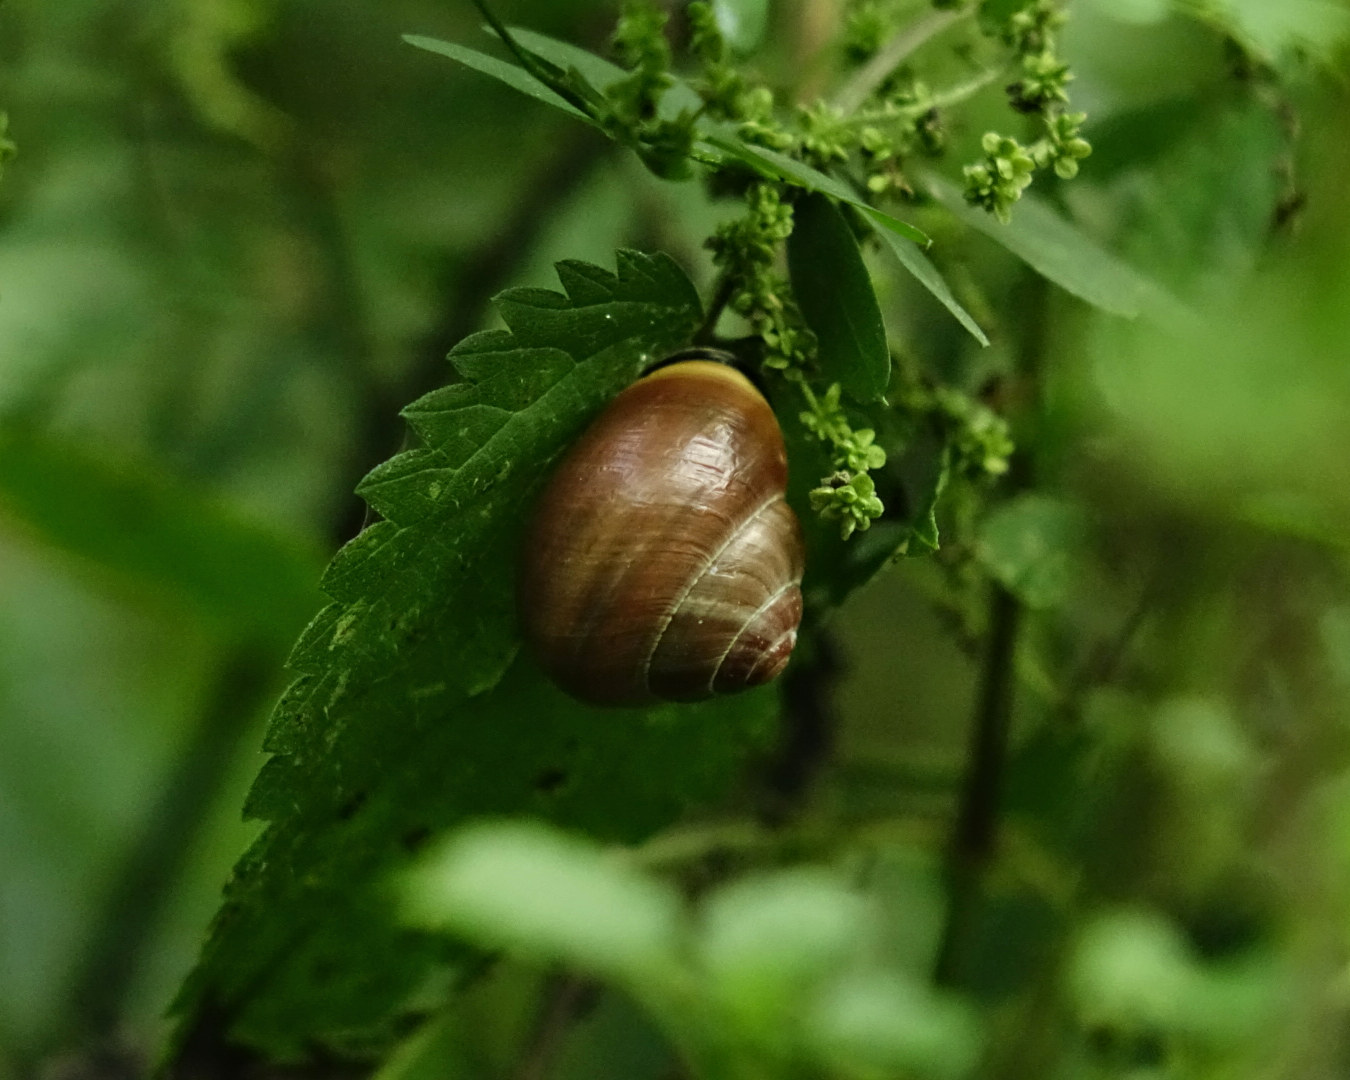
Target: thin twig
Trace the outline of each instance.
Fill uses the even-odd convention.
[[[836,95],[833,106],[846,115],[858,109],[901,63],[939,33],[971,14],[973,5],[959,10],[933,11],[912,23],[894,37],[844,85]]]
[[[994,855],[1017,677],[1016,660],[1017,643],[1024,610],[1020,601],[999,582],[990,584],[989,619],[982,676],[960,804],[949,849],[948,874],[949,907],[934,971],[935,981],[948,986],[958,984],[965,973],[981,915],[985,875]],[[1028,274],[1022,311],[1024,328],[1018,372],[1034,393],[1039,393],[1041,372],[1048,347],[1049,289],[1045,279]],[[1032,455],[1023,452],[1012,456],[1008,494],[1032,488]],[[1034,430],[1023,435],[1034,443]]]
[[[935,968],[935,981],[949,986],[959,982],[978,918],[984,872],[994,852],[1015,685],[1015,651],[1023,606],[1002,584],[991,586],[990,625],[985,661],[962,796],[949,854],[950,905]]]
[[[703,322],[693,338],[694,344],[706,344],[712,340],[718,323],[735,290],[735,282],[731,275],[724,273],[717,282]]]
[[[595,984],[573,974],[560,974],[552,977],[545,987],[537,1016],[520,1059],[513,1073],[515,1080],[546,1080],[551,1071],[567,1033],[578,1018],[586,1011],[597,991]]]

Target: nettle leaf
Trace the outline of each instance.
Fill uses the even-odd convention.
[[[538,289],[512,289],[497,299],[508,330],[473,334],[450,353],[463,382],[434,391],[404,410],[424,444],[373,470],[359,489],[383,517],[339,552],[321,583],[333,601],[307,628],[290,658],[298,676],[277,707],[264,744],[272,754],[250,792],[246,812],[270,822],[235,871],[201,959],[176,1005],[187,1032],[202,1017],[224,1018],[228,1036],[279,1057],[301,1057],[320,1044],[347,1054],[372,1055],[385,1051],[414,990],[451,965],[468,972],[476,961],[467,949],[398,925],[389,883],[433,834],[478,816],[533,815],[613,841],[635,841],[674,819],[687,803],[719,793],[753,747],[771,732],[776,700],[772,689],[694,705],[601,711],[567,700],[519,650],[514,611],[514,569],[527,515],[550,464],[603,405],[653,361],[685,344],[702,318],[698,296],[683,272],[666,256],[622,252],[617,275],[580,262],[558,264],[565,295]]]
[[[743,142],[730,126],[713,126],[700,145],[703,149],[729,155],[760,174],[772,179],[782,180],[809,191],[827,194],[840,201],[864,211],[873,220],[926,248],[932,241],[921,229],[874,208],[845,183],[785,154],[763,147]]]
[[[930,555],[940,550],[940,536],[937,518],[937,508],[950,478],[951,470],[951,453],[949,448],[944,448],[936,458],[930,481],[925,487],[922,498],[914,513],[909,533],[897,548],[895,554],[900,557],[913,557]]]
[[[935,199],[965,224],[985,234],[1050,281],[1083,300],[1111,314],[1133,318],[1143,314],[1175,323],[1192,321],[1184,307],[1164,289],[1110,253],[1035,196],[1027,193],[1017,204],[1011,222],[1005,225],[986,212],[968,205],[958,188],[944,179],[930,174],[923,182]]]
[[[518,44],[533,54],[565,69],[573,68],[601,91],[629,76],[629,72],[608,60],[574,44],[528,29],[512,26],[507,29]],[[665,118],[674,119],[683,111],[698,112],[704,103],[697,92],[687,83],[674,77],[660,101],[659,112]]]
[[[522,93],[589,123],[595,123],[590,116],[555,92],[523,68],[476,50],[441,40],[418,35],[403,35],[403,40],[412,46],[453,59],[476,71],[494,78]]]
[[[787,256],[794,297],[818,342],[818,362],[825,380],[840,383],[845,392],[859,402],[877,401],[884,393],[890,378],[891,361],[882,316],[858,243],[846,219],[833,202],[820,194],[811,194],[797,201],[794,210],[794,227],[787,244]]]
[[[890,224],[894,219],[881,220],[885,216],[869,211],[868,217],[882,226],[876,231],[885,245],[918,282],[932,294],[982,345],[987,347],[990,343],[988,337],[965,308],[957,300],[939,271],[915,243],[892,228]]]

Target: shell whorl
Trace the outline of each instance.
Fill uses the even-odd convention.
[[[521,590],[521,619],[533,651],[555,682],[581,700],[602,704],[640,704],[658,700],[691,701],[760,684],[780,673],[792,650],[801,613],[802,538],[796,518],[784,499],[787,460],[778,424],[764,398],[735,370],[702,361],[689,361],[656,371],[619,395],[571,449],[546,488],[526,543]]]

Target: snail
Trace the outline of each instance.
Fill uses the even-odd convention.
[[[690,350],[622,390],[570,449],[544,489],[524,546],[518,602],[525,638],[542,667],[557,685],[580,701],[601,705],[638,705],[659,701],[694,701],[763,684],[783,671],[795,644],[802,608],[803,539],[797,518],[785,500],[787,465],[782,433],[767,401],[744,375],[724,363],[695,357],[718,356],[710,350]]]

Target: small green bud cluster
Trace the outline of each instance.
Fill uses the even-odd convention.
[[[783,200],[779,186],[768,181],[752,184],[746,193],[747,214],[719,226],[706,245],[712,251],[714,263],[722,270],[732,289],[729,306],[749,322],[765,346],[764,366],[774,370],[800,372],[808,362],[814,349],[814,338],[805,327],[786,282],[775,269],[779,250],[793,230],[792,206]]]
[[[722,119],[741,120],[747,116],[747,108],[754,108],[745,98],[752,92],[738,68],[728,60],[728,50],[711,5],[703,0],[695,0],[686,10],[690,28],[690,50],[700,66],[702,76],[697,88],[709,115]]]
[[[882,515],[885,506],[875,492],[875,483],[868,473],[852,474],[842,471],[835,474],[808,494],[812,510],[827,520],[839,520],[842,538],[846,540],[856,531],[868,529],[872,521]]]
[[[898,12],[894,0],[855,0],[847,11],[841,42],[841,47],[846,64],[859,66],[872,58],[895,32],[898,26]]]
[[[892,86],[878,108],[854,120],[865,124],[859,132],[859,153],[868,190],[875,195],[896,194],[907,196],[913,193],[902,169],[903,159],[917,151],[929,157],[938,157],[945,148],[946,136],[934,95],[924,83],[916,79]]]
[[[631,71],[627,78],[610,87],[607,94],[619,116],[645,122],[655,116],[660,97],[671,84],[671,51],[664,33],[668,16],[646,0],[626,0],[612,40],[615,57]]]
[[[931,392],[931,409],[946,432],[954,455],[953,464],[958,471],[973,478],[997,478],[1007,473],[1011,456],[1015,448],[1005,420],[982,403],[951,387],[939,387]]]
[[[609,113],[602,118],[606,131],[618,141],[632,147],[644,163],[658,176],[668,179],[684,179],[693,173],[690,161],[695,135],[692,115],[683,115],[674,120],[659,117],[658,108],[661,97],[673,82],[671,72],[672,54],[664,32],[669,17],[649,0],[626,0],[612,42],[616,56],[629,70],[628,76],[608,87],[605,93]]]
[[[993,213],[1004,225],[1011,220],[1011,208],[1031,183],[1037,162],[1030,152],[1015,139],[988,131],[981,140],[985,156],[983,161],[965,167],[965,196],[968,201]]]
[[[1041,117],[1044,129],[1043,136],[1025,147],[1015,139],[990,131],[982,140],[984,159],[964,168],[966,200],[987,210],[1005,224],[1011,219],[1011,209],[1039,170],[1052,169],[1060,178],[1069,179],[1077,174],[1080,160],[1091,153],[1091,146],[1079,133],[1086,114],[1065,111],[1069,100],[1067,87],[1074,77],[1068,66],[1057,54],[1057,32],[1066,19],[1059,0],[1036,0],[1012,14],[995,33],[1018,54],[1022,76],[1007,87],[1010,105],[1017,112]]]
[[[839,520],[843,538],[847,539],[856,530],[866,530],[884,511],[884,505],[875,493],[875,484],[868,472],[885,466],[887,458],[885,450],[876,444],[873,429],[854,429],[841,405],[841,388],[836,382],[822,395],[817,397],[803,381],[800,388],[809,407],[799,415],[803,425],[819,440],[829,445],[836,472],[810,493],[812,508],[826,520]]]

